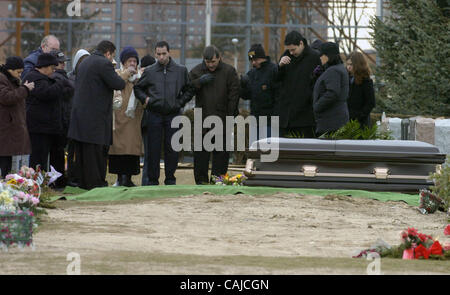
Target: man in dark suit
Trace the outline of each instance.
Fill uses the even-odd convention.
[[[127,70],[121,77],[116,73],[112,63],[116,48],[110,41],[103,41],[98,44],[96,51],[84,60],[78,67],[76,83],[68,135],[72,140],[74,151],[74,159],[68,163],[68,169],[74,173],[69,173],[79,182],[78,186],[85,189],[91,189],[97,187],[107,186],[106,177],[106,165],[108,150],[112,142],[112,113],[113,91],[125,89],[125,82],[133,73]]]

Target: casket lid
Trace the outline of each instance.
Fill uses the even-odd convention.
[[[394,140],[335,140],[313,139],[291,138],[268,138],[256,141],[250,146],[249,151],[255,151],[264,150],[264,147],[270,146],[271,149],[277,149],[277,143],[280,152],[299,152],[297,153],[307,152],[332,153],[338,155],[348,154],[351,155],[360,155],[364,154],[371,155],[379,154],[392,155],[411,155],[430,156],[441,155],[438,147],[428,143],[416,141]]]

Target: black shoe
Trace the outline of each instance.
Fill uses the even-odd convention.
[[[135,187],[136,185],[132,182],[131,177],[131,175],[123,175],[124,184],[123,185],[127,187]]]
[[[118,187],[119,186],[124,186],[125,184],[125,179],[126,181],[125,177],[127,176],[118,174],[117,183],[116,181]]]

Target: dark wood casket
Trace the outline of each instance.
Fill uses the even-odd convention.
[[[309,139],[270,138],[254,142],[247,151],[248,158],[244,172],[247,178],[244,184],[250,186],[296,187],[302,188],[341,189],[358,189],[380,191],[416,192],[420,189],[428,187],[434,183],[429,179],[429,174],[435,172],[437,167],[445,161],[446,155],[441,153],[437,147],[427,143],[415,141],[387,140],[331,140]],[[278,141],[278,159],[274,162],[267,162],[261,161],[261,156],[270,153],[259,147],[268,141],[272,144]]]

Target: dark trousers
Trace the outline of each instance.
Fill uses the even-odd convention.
[[[223,151],[218,151],[214,150],[210,152],[203,150],[194,152],[194,175],[195,181],[197,185],[210,183],[210,179],[208,176],[208,172],[210,160],[212,156],[211,176],[219,176],[224,175],[227,173],[230,156],[230,152],[225,151],[226,147],[226,136],[224,131],[223,134],[223,144],[224,142]],[[206,130],[203,130],[203,137],[207,133]]]
[[[68,163],[69,174],[71,177],[71,181],[77,181],[78,187],[89,190],[98,187],[104,187],[109,185],[106,181],[107,161],[109,147],[107,146],[82,142],[73,140],[70,144],[71,147],[72,155]]]
[[[0,156],[0,177],[5,178],[5,176],[9,174],[12,168],[12,156]]]
[[[52,134],[30,133],[30,138],[32,149],[30,157],[30,167],[35,168],[39,164],[44,171],[50,171],[50,167],[48,165],[49,154],[50,156],[50,165],[54,167],[54,169],[64,175],[65,171],[65,158],[64,151],[66,140],[64,136],[56,134]]]
[[[148,179],[148,185],[159,185],[160,169],[160,160],[162,141],[164,144],[165,184],[168,185],[175,185],[176,183],[175,172],[178,165],[178,153],[173,150],[171,146],[171,140],[173,135],[179,129],[171,127],[171,123],[174,117],[179,114],[163,115],[153,112],[148,112],[148,122],[147,126],[148,130],[147,139],[147,149],[145,152],[145,167]]]
[[[143,128],[142,129],[142,135],[144,147],[144,160],[142,174],[142,185],[144,186],[149,184],[148,173],[147,175],[148,171],[146,168],[146,164],[148,161],[148,153],[147,140],[148,134],[147,127]],[[145,118],[146,120],[148,119],[146,118]]]

